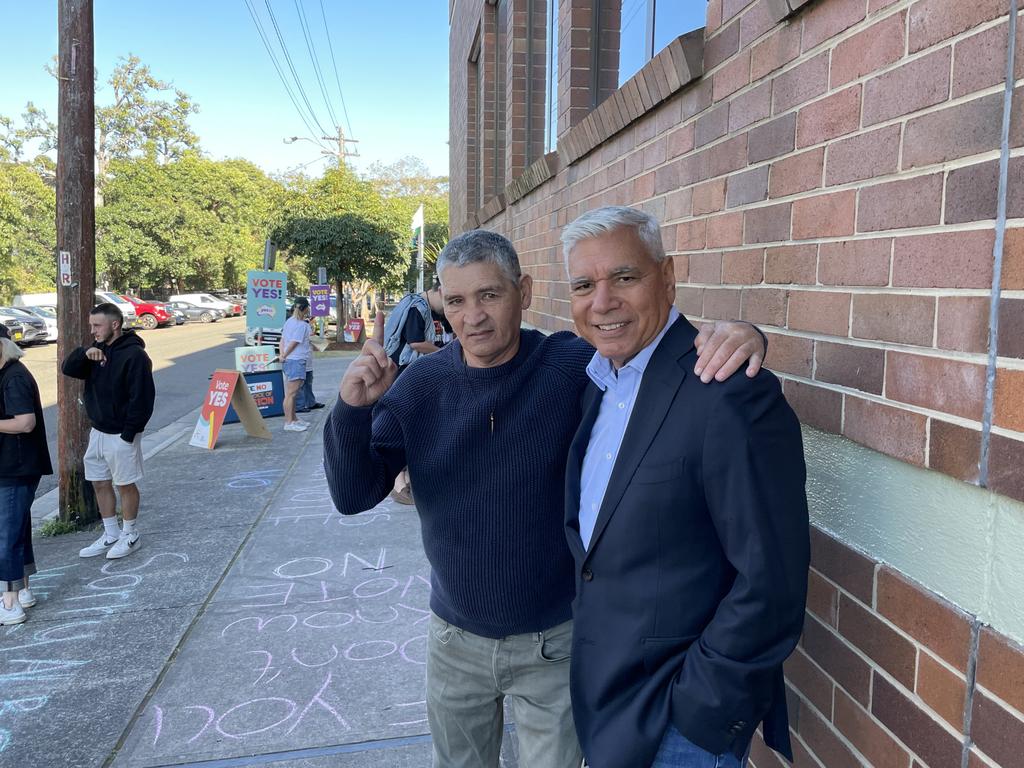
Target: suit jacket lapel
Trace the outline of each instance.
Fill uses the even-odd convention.
[[[568,453],[566,473],[565,516],[565,525],[570,548],[580,561],[586,555],[579,532],[578,513],[581,489],[581,479],[582,463],[599,410],[602,399],[602,391],[591,382],[585,390],[582,399],[583,416]]]
[[[661,426],[687,373],[680,361],[692,349],[697,330],[684,317],[680,317],[659,344],[646,368],[630,419],[605,494],[587,553],[593,552],[604,530],[615,511],[636,470]]]

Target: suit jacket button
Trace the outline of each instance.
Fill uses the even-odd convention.
[[[584,581],[591,582],[593,578],[593,574],[591,570],[587,568],[582,570],[581,575]]]

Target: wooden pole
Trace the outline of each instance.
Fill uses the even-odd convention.
[[[79,345],[92,343],[88,328],[88,314],[95,302],[95,172],[93,12],[93,0],[58,0],[59,51],[58,56],[58,142],[56,214],[58,273],[58,365]],[[90,426],[82,400],[83,382],[58,374],[58,428],[59,512],[62,520],[89,523],[98,519],[98,511],[91,486],[84,478],[83,460]]]

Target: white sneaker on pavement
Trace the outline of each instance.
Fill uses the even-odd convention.
[[[25,588],[18,591],[18,602],[22,608],[29,608],[36,605],[37,600],[29,588]]]
[[[309,427],[308,423],[301,421],[293,421],[295,422],[286,423],[284,426],[284,431],[304,432]]]
[[[141,547],[140,535],[137,533],[129,534],[123,532],[118,540],[110,549],[106,555],[106,559],[118,559],[128,556]]]
[[[118,541],[115,539],[109,540],[104,532],[98,539],[88,546],[80,549],[79,554],[80,558],[88,558],[97,556],[103,554]]]
[[[27,617],[21,605],[16,601],[10,610],[4,606],[2,601],[0,601],[0,626],[19,624],[24,622]]]

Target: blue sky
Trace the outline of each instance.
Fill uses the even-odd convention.
[[[213,158],[245,157],[271,172],[289,169],[319,157],[320,148],[305,140],[285,145],[282,138],[311,135],[289,99],[255,27],[244,0],[173,0],[95,0],[95,66],[104,82],[119,57],[134,54],[151,67],[154,74],[188,93],[202,109],[191,121],[205,151]],[[392,162],[408,154],[420,157],[437,176],[448,173],[448,8],[445,0],[323,0],[353,137],[361,157],[349,160],[360,171],[375,161]],[[57,84],[42,68],[57,51],[56,0],[0,0],[4,31],[0,55],[0,115],[19,116],[28,100],[34,102],[56,120]],[[319,0],[269,0],[312,108],[326,130],[334,132],[298,19],[296,1],[304,8],[336,117],[344,124]],[[290,76],[267,13],[266,0],[249,0],[261,19],[285,73]],[[109,87],[98,92],[97,104],[109,101]],[[314,162],[307,171],[318,174],[325,163]]]

